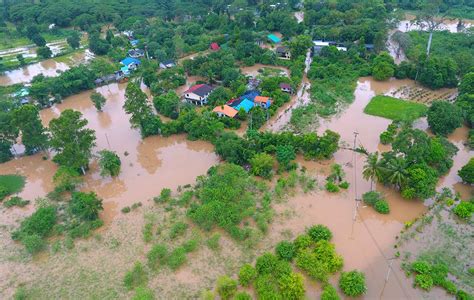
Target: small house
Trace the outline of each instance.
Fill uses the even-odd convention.
[[[270,97],[260,96],[256,96],[254,102],[255,106],[260,106],[261,108],[268,109],[271,105],[271,101]]]
[[[128,56],[133,58],[137,58],[142,57],[145,55],[145,51],[140,49],[130,49],[128,52]]]
[[[139,40],[135,40],[137,39],[133,40],[130,40],[130,42],[131,46],[135,47],[139,44]]]
[[[216,51],[220,50],[220,46],[215,42],[212,42],[210,45],[210,50],[215,51]]]
[[[141,63],[141,61],[139,59],[130,57],[127,57],[121,61],[121,64],[125,66],[129,70],[135,70]]]
[[[202,106],[202,105],[207,104],[208,95],[209,96],[213,89],[212,87],[206,84],[197,84],[199,85],[195,85],[186,91],[184,93],[184,99],[189,103]]]
[[[282,83],[279,85],[282,92],[291,93],[292,93],[292,89],[290,84],[284,83]]]
[[[176,66],[176,64],[174,60],[168,59],[169,60],[165,60],[161,62],[160,63],[160,68],[163,69],[167,69],[172,68]]]
[[[270,41],[276,44],[280,43],[281,41],[281,39],[275,35],[274,34],[270,34],[267,36]]]
[[[291,59],[291,53],[288,47],[284,46],[280,46],[276,48],[276,53],[278,58],[285,59]]]
[[[218,113],[216,114],[220,117],[224,117],[225,116],[230,118],[234,118],[237,115],[238,111],[228,105],[220,105],[222,106],[218,106],[213,109],[213,112]]]
[[[244,98],[240,103],[233,107],[238,111],[241,109],[243,109],[246,111],[244,112],[249,112],[254,106],[254,102],[246,98]]]

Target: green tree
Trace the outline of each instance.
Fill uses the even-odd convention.
[[[362,172],[364,179],[369,180],[370,180],[371,184],[371,190],[373,190],[373,184],[375,180],[377,180],[383,176],[385,170],[383,166],[383,165],[379,159],[379,154],[380,153],[376,152],[368,155]]]
[[[458,175],[462,178],[463,182],[470,184],[473,184],[474,182],[474,158],[471,158],[468,163],[461,168],[458,172]]]
[[[439,134],[445,136],[453,132],[457,128],[462,127],[463,117],[461,109],[457,106],[446,101],[434,101],[428,111],[427,116],[428,123],[431,129],[435,134]]]
[[[41,122],[38,109],[32,105],[24,105],[16,109],[13,113],[13,122],[20,131],[21,132],[22,142],[25,147],[26,154],[33,154],[38,151],[47,149],[48,145],[48,137],[46,133],[45,134],[45,129]]]
[[[474,94],[474,72],[470,72],[463,77],[459,86],[459,94]]]
[[[402,157],[396,157],[394,158],[389,160],[386,166],[387,171],[388,181],[390,183],[399,189],[400,189],[407,179],[407,164],[406,160]]]
[[[60,165],[70,167],[76,169],[82,169],[82,171],[85,175],[85,169],[88,165],[89,161],[92,156],[92,149],[95,145],[95,131],[86,127],[88,121],[82,118],[82,113],[68,109],[61,113],[60,117],[52,120],[49,127],[51,134],[51,147],[56,151],[56,155],[52,160]]]
[[[24,66],[26,64],[24,56],[22,54],[18,54],[16,57],[20,65],[20,66]]]
[[[119,157],[115,152],[107,150],[103,150],[99,152],[99,165],[101,169],[101,176],[111,176],[113,177],[118,176],[119,172],[120,174],[121,162]]]
[[[292,57],[304,56],[308,50],[313,44],[311,37],[306,35],[298,35],[300,36],[293,37],[290,42],[289,45]]]
[[[161,125],[161,122],[159,118],[153,114],[152,110],[148,101],[147,95],[144,93],[136,83],[130,82],[126,89],[125,96],[126,100],[123,107],[128,114],[130,114],[130,121],[132,128],[139,128],[141,133],[143,137],[144,137],[159,133]]]
[[[78,32],[76,31],[72,31],[70,35],[68,36],[66,40],[70,47],[74,49],[76,49],[80,47],[80,36]]]
[[[50,48],[46,46],[42,46],[44,47],[39,47],[37,50],[37,55],[45,59],[50,58],[52,56],[52,52]]]
[[[392,57],[386,52],[382,52],[374,59],[374,63],[372,71],[373,75],[376,80],[380,80],[383,81],[388,79],[394,76],[395,70],[395,64]]]
[[[156,97],[153,99],[153,103],[157,111],[163,115],[170,118],[175,119],[178,117],[179,113],[180,103],[180,99],[178,95],[173,91],[171,91],[166,94],[161,95]]]
[[[290,164],[292,160],[296,159],[296,155],[294,147],[291,145],[278,145],[276,151],[276,156],[277,160],[284,170],[290,169],[289,168]]]
[[[250,160],[251,170],[252,173],[257,176],[260,176],[264,178],[269,179],[272,177],[273,173],[273,168],[274,160],[272,156],[268,154],[264,153],[258,153]]]
[[[106,102],[106,98],[102,95],[101,94],[94,91],[93,93],[92,91],[90,98],[94,105],[98,111],[102,111],[102,109]]]
[[[19,131],[17,127],[13,123],[12,118],[12,114],[7,112],[0,112],[0,163],[5,162],[12,158],[11,148],[16,141]]]
[[[224,87],[220,86],[221,87],[218,87],[212,91],[208,98],[208,104],[211,106],[216,106],[225,104],[225,103],[231,99],[232,95],[230,90]]]
[[[98,198],[94,192],[87,193],[79,192],[73,192],[70,204],[71,213],[80,218],[87,221],[91,221],[96,220],[99,216],[99,212],[103,210],[102,200]]]

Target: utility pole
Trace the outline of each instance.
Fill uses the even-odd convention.
[[[354,198],[356,202],[356,205],[354,210],[353,221],[355,221],[358,207],[359,203],[358,195],[357,190],[357,152],[355,151],[353,152],[354,156]],[[354,138],[353,147],[354,151],[356,149],[357,137],[360,134],[356,131],[352,134],[354,134]]]

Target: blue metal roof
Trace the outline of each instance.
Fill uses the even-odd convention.
[[[236,110],[240,110],[242,108],[247,112],[251,109],[253,108],[254,104],[252,101],[246,98],[245,99],[241,101],[238,105],[234,107]]]
[[[128,66],[133,63],[138,65],[142,63],[141,62],[140,60],[135,58],[128,57],[124,59],[121,62],[123,65]]]
[[[255,97],[260,95],[260,92],[255,90],[250,90],[252,91],[248,91],[243,94],[240,98],[246,98],[253,102],[255,99]]]
[[[277,36],[273,34],[270,34],[267,36],[272,42],[277,43],[281,42],[281,39],[277,37]]]

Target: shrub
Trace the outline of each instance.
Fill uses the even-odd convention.
[[[471,295],[463,290],[462,291],[461,289],[456,292],[456,300],[471,300],[473,299],[472,295]]]
[[[298,253],[296,257],[296,265],[301,269],[307,272],[310,277],[314,279],[318,280],[322,282],[327,282],[328,278],[328,271],[326,265],[318,259],[314,253],[310,249],[306,249]]]
[[[268,274],[272,273],[278,262],[278,258],[274,255],[270,253],[264,253],[263,255],[257,258],[256,265],[256,269],[258,273],[258,274],[262,275],[263,274]]]
[[[160,195],[159,197],[155,197],[154,199],[155,203],[161,203],[166,202],[171,199],[171,190],[169,188],[165,188],[161,190]]]
[[[12,197],[9,200],[5,201],[4,206],[8,208],[15,206],[22,207],[23,207],[29,204],[31,202],[28,200],[24,200],[20,197],[16,196]]]
[[[166,245],[160,244],[155,244],[149,252],[148,251],[147,257],[148,261],[148,265],[151,269],[155,269],[158,265],[162,265],[167,262],[166,261],[166,257],[168,253],[168,250]]]
[[[243,286],[247,286],[256,278],[257,274],[257,273],[256,269],[249,264],[245,264],[240,268],[239,273],[239,283]]]
[[[468,163],[461,168],[458,172],[458,174],[465,183],[472,184],[474,183],[474,158],[471,158]]]
[[[390,144],[394,141],[394,137],[395,133],[390,131],[385,131],[381,133],[379,137],[380,139],[380,143],[384,145],[386,145]]]
[[[169,256],[167,260],[168,265],[172,270],[176,270],[177,269],[186,262],[186,250],[182,247],[178,247],[172,251]]]
[[[332,285],[328,284],[326,284],[323,288],[323,290],[321,294],[321,300],[340,300],[340,298],[336,290]]]
[[[440,285],[442,287],[450,294],[455,295],[457,291],[457,287],[456,286],[452,281],[448,280],[444,280]]]
[[[121,166],[121,162],[119,157],[115,152],[107,150],[103,150],[99,152],[100,157],[99,160],[99,165],[101,169],[101,176],[110,176],[114,177],[119,175]]]
[[[320,261],[325,265],[325,269],[330,273],[334,273],[342,269],[343,263],[343,258],[335,252],[335,245],[325,240],[320,240],[322,241],[317,242],[316,247],[313,252],[316,258]]]
[[[281,299],[281,294],[280,296],[279,290],[278,283],[271,274],[266,274],[264,275],[258,276],[255,282],[255,289],[257,294],[257,298],[260,299]]]
[[[388,214],[390,211],[389,205],[387,201],[383,200],[380,200],[375,203],[374,208],[378,213],[384,214]]]
[[[39,235],[35,234],[30,234],[32,235],[27,235],[23,237],[21,241],[24,245],[26,249],[30,254],[34,254],[42,250],[45,246],[45,242]]]
[[[341,276],[339,280],[339,286],[345,295],[353,297],[359,296],[365,293],[367,289],[365,282],[365,275],[361,272],[354,270],[349,272],[342,272]]]
[[[137,287],[141,287],[146,286],[146,285],[148,281],[148,276],[145,271],[142,264],[140,262],[136,262],[132,270],[128,271],[125,275],[124,280],[124,286],[129,290],[131,290]]]
[[[474,204],[470,202],[465,201],[461,201],[453,210],[454,214],[455,214],[459,217],[466,220],[469,220],[474,212]]]
[[[238,292],[233,299],[236,300],[252,300],[252,298],[248,293],[244,292]]]
[[[327,191],[332,193],[336,193],[340,191],[339,187],[333,182],[331,181],[327,181],[325,187]]]
[[[17,175],[0,175],[0,202],[5,197],[8,195],[21,192],[25,184],[25,179],[23,176]],[[3,193],[3,198],[2,196]]]
[[[417,274],[415,277],[415,286],[418,286],[425,290],[429,291],[431,289],[433,285],[433,281],[432,277],[428,274]]]
[[[296,254],[296,251],[295,246],[292,242],[286,241],[280,241],[276,246],[275,250],[278,257],[285,260],[290,261],[293,259]]]
[[[344,189],[348,189],[350,184],[346,181],[345,181],[339,184],[339,186],[340,188]]]
[[[31,216],[26,218],[22,221],[19,229],[12,233],[12,238],[16,240],[21,239],[27,235],[31,235],[35,234],[41,237],[45,237],[49,235],[53,227],[56,223],[57,217],[56,208],[53,206],[39,207]]]
[[[185,233],[188,227],[188,224],[183,222],[177,222],[171,227],[169,235],[170,238],[173,239]]]
[[[87,193],[79,192],[74,192],[69,205],[72,213],[83,220],[88,220],[90,221],[98,219],[99,211],[103,210],[102,200],[98,198],[94,192]]]
[[[155,296],[153,290],[150,289],[145,287],[139,287],[135,289],[135,294],[132,299],[133,300],[154,300],[155,298]]]
[[[305,290],[302,275],[293,272],[289,274],[284,276],[279,279],[279,286],[281,293],[283,299],[287,299],[291,300],[295,299],[303,299],[305,294]]]
[[[53,177],[53,181],[55,185],[55,190],[61,193],[67,191],[73,191],[76,187],[78,185],[83,181],[78,171],[73,168],[64,166],[60,166],[56,172]]]
[[[441,285],[445,282],[449,271],[448,267],[444,264],[443,263],[439,263],[432,266],[432,269],[429,275],[433,278],[433,283],[434,285],[443,286]]]
[[[332,236],[332,234],[330,230],[326,226],[319,224],[309,228],[307,231],[308,235],[312,238],[313,241],[317,242],[321,240],[325,240],[327,241],[331,240]]]
[[[252,174],[257,175],[255,176],[260,176],[266,179],[270,179],[272,177],[273,173],[273,168],[274,160],[272,156],[268,154],[264,153],[259,153],[254,156],[250,161]]]
[[[123,213],[125,213],[125,214],[130,212],[131,210],[132,209],[128,206],[124,207],[121,209],[122,214]]]
[[[412,263],[411,268],[412,271],[417,273],[420,274],[430,274],[432,269],[431,266],[428,262],[424,261],[416,261]]]
[[[183,247],[187,253],[191,252],[197,249],[199,242],[198,238],[194,238],[189,240],[184,243],[183,242]]]
[[[237,290],[237,281],[234,280],[229,277],[224,275],[225,276],[220,276],[217,280],[217,291],[221,299],[225,300],[230,299],[233,297]]]
[[[2,201],[4,199],[10,194],[6,187],[2,185],[0,185],[0,201]]]
[[[297,251],[297,252],[308,248],[314,245],[313,239],[307,234],[303,234],[298,236],[297,236],[293,242]]]
[[[221,237],[220,234],[216,233],[215,233],[208,239],[206,243],[208,247],[212,250],[218,250],[220,246],[219,242]]]
[[[374,206],[377,201],[382,200],[382,197],[380,193],[376,191],[372,191],[364,193],[362,197],[364,202],[365,203],[370,206]]]

